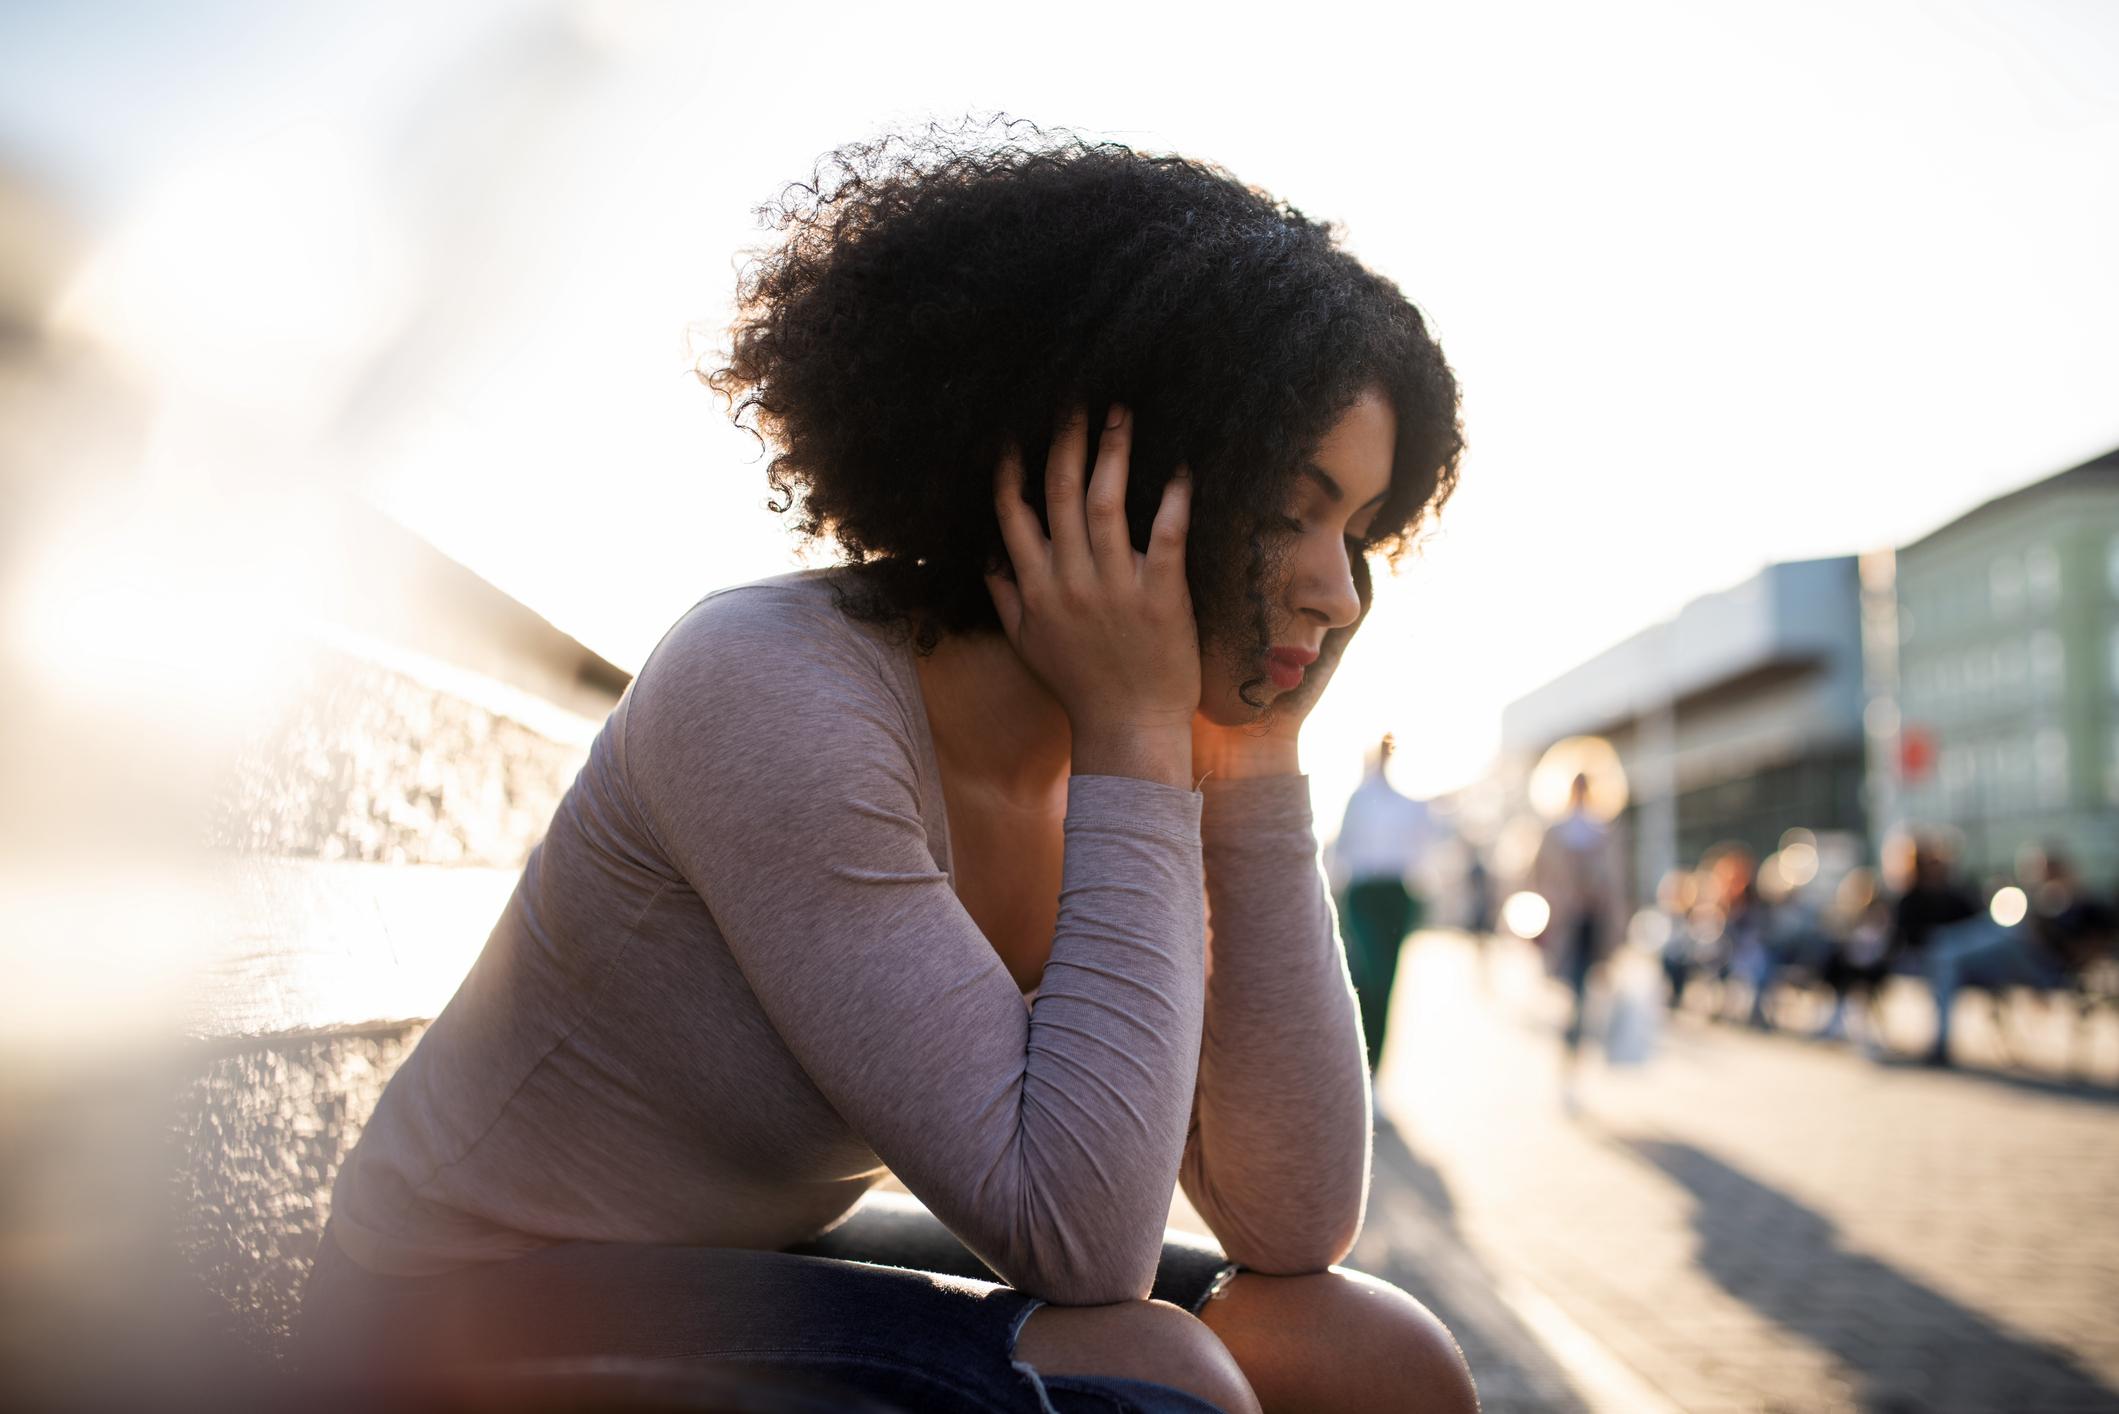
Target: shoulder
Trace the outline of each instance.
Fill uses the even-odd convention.
[[[876,631],[853,622],[838,606],[837,589],[841,571],[813,570],[790,573],[723,588],[707,594],[677,619],[650,656],[649,663],[681,656],[712,640],[765,635],[783,639],[791,635],[806,641],[830,641],[856,652],[876,636]]]
[[[738,695],[821,676],[888,680],[894,676],[884,630],[854,621],[839,608],[836,587],[839,571],[821,570],[787,574],[713,591],[682,614],[653,649],[639,674],[637,696],[655,696],[673,689]]]
[[[811,750],[827,754],[849,736],[907,738],[912,726],[911,669],[884,630],[853,620],[838,607],[835,571],[805,571],[718,590],[687,609],[651,652],[628,694],[625,734],[633,758],[652,757],[680,742],[688,752],[743,749],[762,735],[781,745],[807,744]]]

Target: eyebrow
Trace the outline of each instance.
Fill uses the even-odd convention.
[[[1345,492],[1334,477],[1313,463],[1305,463],[1300,470],[1303,475],[1319,484],[1330,500],[1336,504],[1345,500]],[[1382,502],[1388,494],[1388,487],[1359,508],[1360,510]]]

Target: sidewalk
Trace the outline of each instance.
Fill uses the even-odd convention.
[[[1486,986],[1470,942],[1436,931],[1408,945],[1379,1090],[1378,1174],[1368,1229],[1354,1259],[1428,1300],[1463,1340],[1490,1410],[2119,1410],[2119,1228],[2111,1193],[2119,1168],[2119,1106],[2111,1092],[1865,1061],[1848,1049],[1677,1017],[1657,1062],[1636,1072],[1586,1072],[1581,1112],[1571,1120],[1560,1106],[1557,1037],[1563,999],[1545,984],[1527,947],[1496,942]]]

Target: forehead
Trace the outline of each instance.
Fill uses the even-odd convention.
[[[1396,420],[1394,408],[1380,390],[1370,389],[1349,406],[1332,425],[1310,459],[1316,469],[1323,472],[1339,487],[1350,507],[1362,506],[1388,491],[1395,452]],[[1315,478],[1304,478],[1321,492],[1326,489]]]

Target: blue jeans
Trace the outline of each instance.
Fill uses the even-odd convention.
[[[820,1379],[907,1411],[965,1414],[1210,1414],[1216,1406],[1170,1386],[1116,1378],[1042,1374],[1012,1360],[1016,1336],[1042,1301],[1004,1285],[918,1204],[891,1194],[870,1194],[848,1220],[824,1236],[784,1252],[646,1244],[566,1243],[433,1276],[391,1277],[372,1274],[345,1257],[328,1231],[304,1296],[300,1335],[302,1362],[310,1372],[444,1371],[536,1362],[618,1359],[678,1371],[699,1364],[762,1367]],[[1211,1242],[1168,1233],[1153,1296],[1196,1311],[1230,1264]]]
[[[1926,968],[1938,1012],[1934,1055],[1948,1056],[1951,1012],[1957,992],[1967,985],[1997,992],[2016,985],[2046,992],[2065,985],[2068,976],[2060,961],[2035,943],[2024,926],[2004,927],[1985,917],[1975,917],[1936,929],[1927,943]]]

